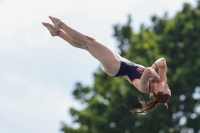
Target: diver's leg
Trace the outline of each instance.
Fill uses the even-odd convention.
[[[82,48],[82,44],[78,44],[80,43],[74,41],[68,34],[61,29],[56,28],[54,25],[48,23],[42,22],[42,23],[49,31],[52,36],[58,36],[65,40],[66,41],[73,46],[78,48]]]
[[[100,43],[94,39],[79,32],[73,29],[68,26],[63,22],[56,18],[50,16],[50,18],[54,24],[55,28],[59,28],[62,29],[59,34],[59,36],[68,42],[72,45],[86,50],[94,57],[100,61],[104,68],[106,73],[111,76],[112,76],[116,75],[119,70],[120,66],[120,62],[119,58],[116,57],[119,56],[117,53],[106,46]],[[73,45],[76,44],[78,45]]]

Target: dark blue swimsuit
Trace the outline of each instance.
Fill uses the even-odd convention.
[[[142,75],[143,74],[138,71],[137,72],[137,68],[141,67],[143,68],[145,67],[139,64],[135,63],[134,63],[130,61],[125,59],[126,58],[119,57],[119,58],[121,62],[120,68],[118,72],[115,76],[116,77],[120,76],[124,76],[127,75],[131,81],[132,82],[134,81],[132,80],[139,79],[140,79]]]

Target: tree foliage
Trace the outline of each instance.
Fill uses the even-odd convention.
[[[172,18],[168,18],[167,14],[160,18],[156,16],[151,16],[152,24],[153,25],[146,27],[142,24],[139,32],[135,33],[131,25],[132,20],[129,14],[127,24],[122,26],[119,24],[114,25],[114,36],[117,40],[121,55],[126,58],[134,62],[149,66],[157,59],[161,57],[166,57],[168,68],[168,82],[173,95],[168,103],[169,109],[167,110],[164,105],[159,105],[151,112],[144,114],[134,114],[127,112],[127,111],[122,104],[123,103],[134,108],[140,108],[141,106],[138,101],[138,98],[142,98],[145,100],[150,100],[149,95],[141,93],[134,88],[129,82],[122,78],[116,77],[109,77],[100,67],[94,74],[94,82],[92,86],[84,86],[80,83],[76,84],[73,94],[76,99],[86,106],[83,110],[78,110],[71,108],[70,112],[73,118],[74,122],[80,125],[78,128],[73,128],[63,122],[61,130],[65,133],[116,133],[159,133],[169,133],[192,132],[196,133],[200,131],[200,69],[200,1],[197,1],[196,7],[192,7],[189,3],[185,3],[180,11]]]

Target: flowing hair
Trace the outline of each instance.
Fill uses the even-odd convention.
[[[153,101],[149,101],[147,102],[143,100],[138,100],[142,106],[142,108],[135,109],[131,109],[127,108],[130,112],[135,113],[145,113],[150,111],[154,109],[158,103],[164,104],[167,108],[168,109],[167,103],[169,100],[171,96],[172,95],[161,93],[163,92],[158,92],[157,96],[154,92],[153,95],[154,99]]]

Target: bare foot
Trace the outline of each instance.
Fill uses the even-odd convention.
[[[60,29],[60,27],[61,21],[59,19],[52,16],[49,16],[49,17],[53,23],[56,28]]]
[[[42,22],[42,23],[49,31],[52,36],[58,36],[59,34],[60,29],[55,27],[55,26],[48,23]]]

